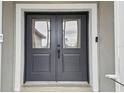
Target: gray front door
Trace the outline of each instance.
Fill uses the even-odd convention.
[[[25,13],[25,81],[88,81],[88,30],[88,15],[87,11],[82,13]]]

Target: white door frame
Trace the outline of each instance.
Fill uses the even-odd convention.
[[[124,2],[122,1],[114,1],[114,26],[115,28],[114,33],[115,37],[114,35],[115,39],[115,76],[116,80],[122,83],[123,85],[124,81],[124,76],[123,71],[124,65],[123,61],[124,63],[124,38],[123,36],[124,32],[123,27],[124,17],[123,19],[124,13],[122,12],[124,9]],[[117,83],[116,82],[115,90],[116,88],[116,92],[124,92],[124,87]]]
[[[88,11],[89,13],[89,76],[90,84],[93,88],[93,91],[99,91],[99,86],[98,63],[97,42],[96,44],[95,39],[95,38],[97,35],[97,4],[95,3],[87,3],[81,4],[77,3],[75,3],[70,4],[16,4],[16,37],[15,44],[16,48],[15,55],[15,63],[16,61],[15,68],[15,77],[14,90],[16,91],[20,91],[21,86],[23,85],[24,69],[24,30],[24,12],[30,11],[35,12],[41,12],[45,11],[50,12],[55,11],[53,12],[62,11],[62,12],[69,11]]]

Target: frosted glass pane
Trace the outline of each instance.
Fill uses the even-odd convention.
[[[32,37],[33,41],[32,39],[33,48],[50,48],[50,20],[48,19],[40,20],[36,19],[38,20],[33,19],[32,22]]]
[[[75,20],[69,19],[64,19],[63,22],[63,47],[66,48],[80,48],[80,35],[79,26],[80,20],[79,19]]]

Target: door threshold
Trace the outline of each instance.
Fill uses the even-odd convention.
[[[56,81],[58,82],[54,81],[27,81],[22,85],[25,86],[41,86],[46,87],[50,86],[48,87],[61,86],[70,86],[68,87],[73,86],[79,87],[78,86],[82,87],[80,86],[85,87],[89,87],[90,86],[87,81]]]

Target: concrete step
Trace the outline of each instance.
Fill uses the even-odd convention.
[[[24,92],[92,92],[92,87],[86,82],[27,82],[21,87],[21,91]]]

